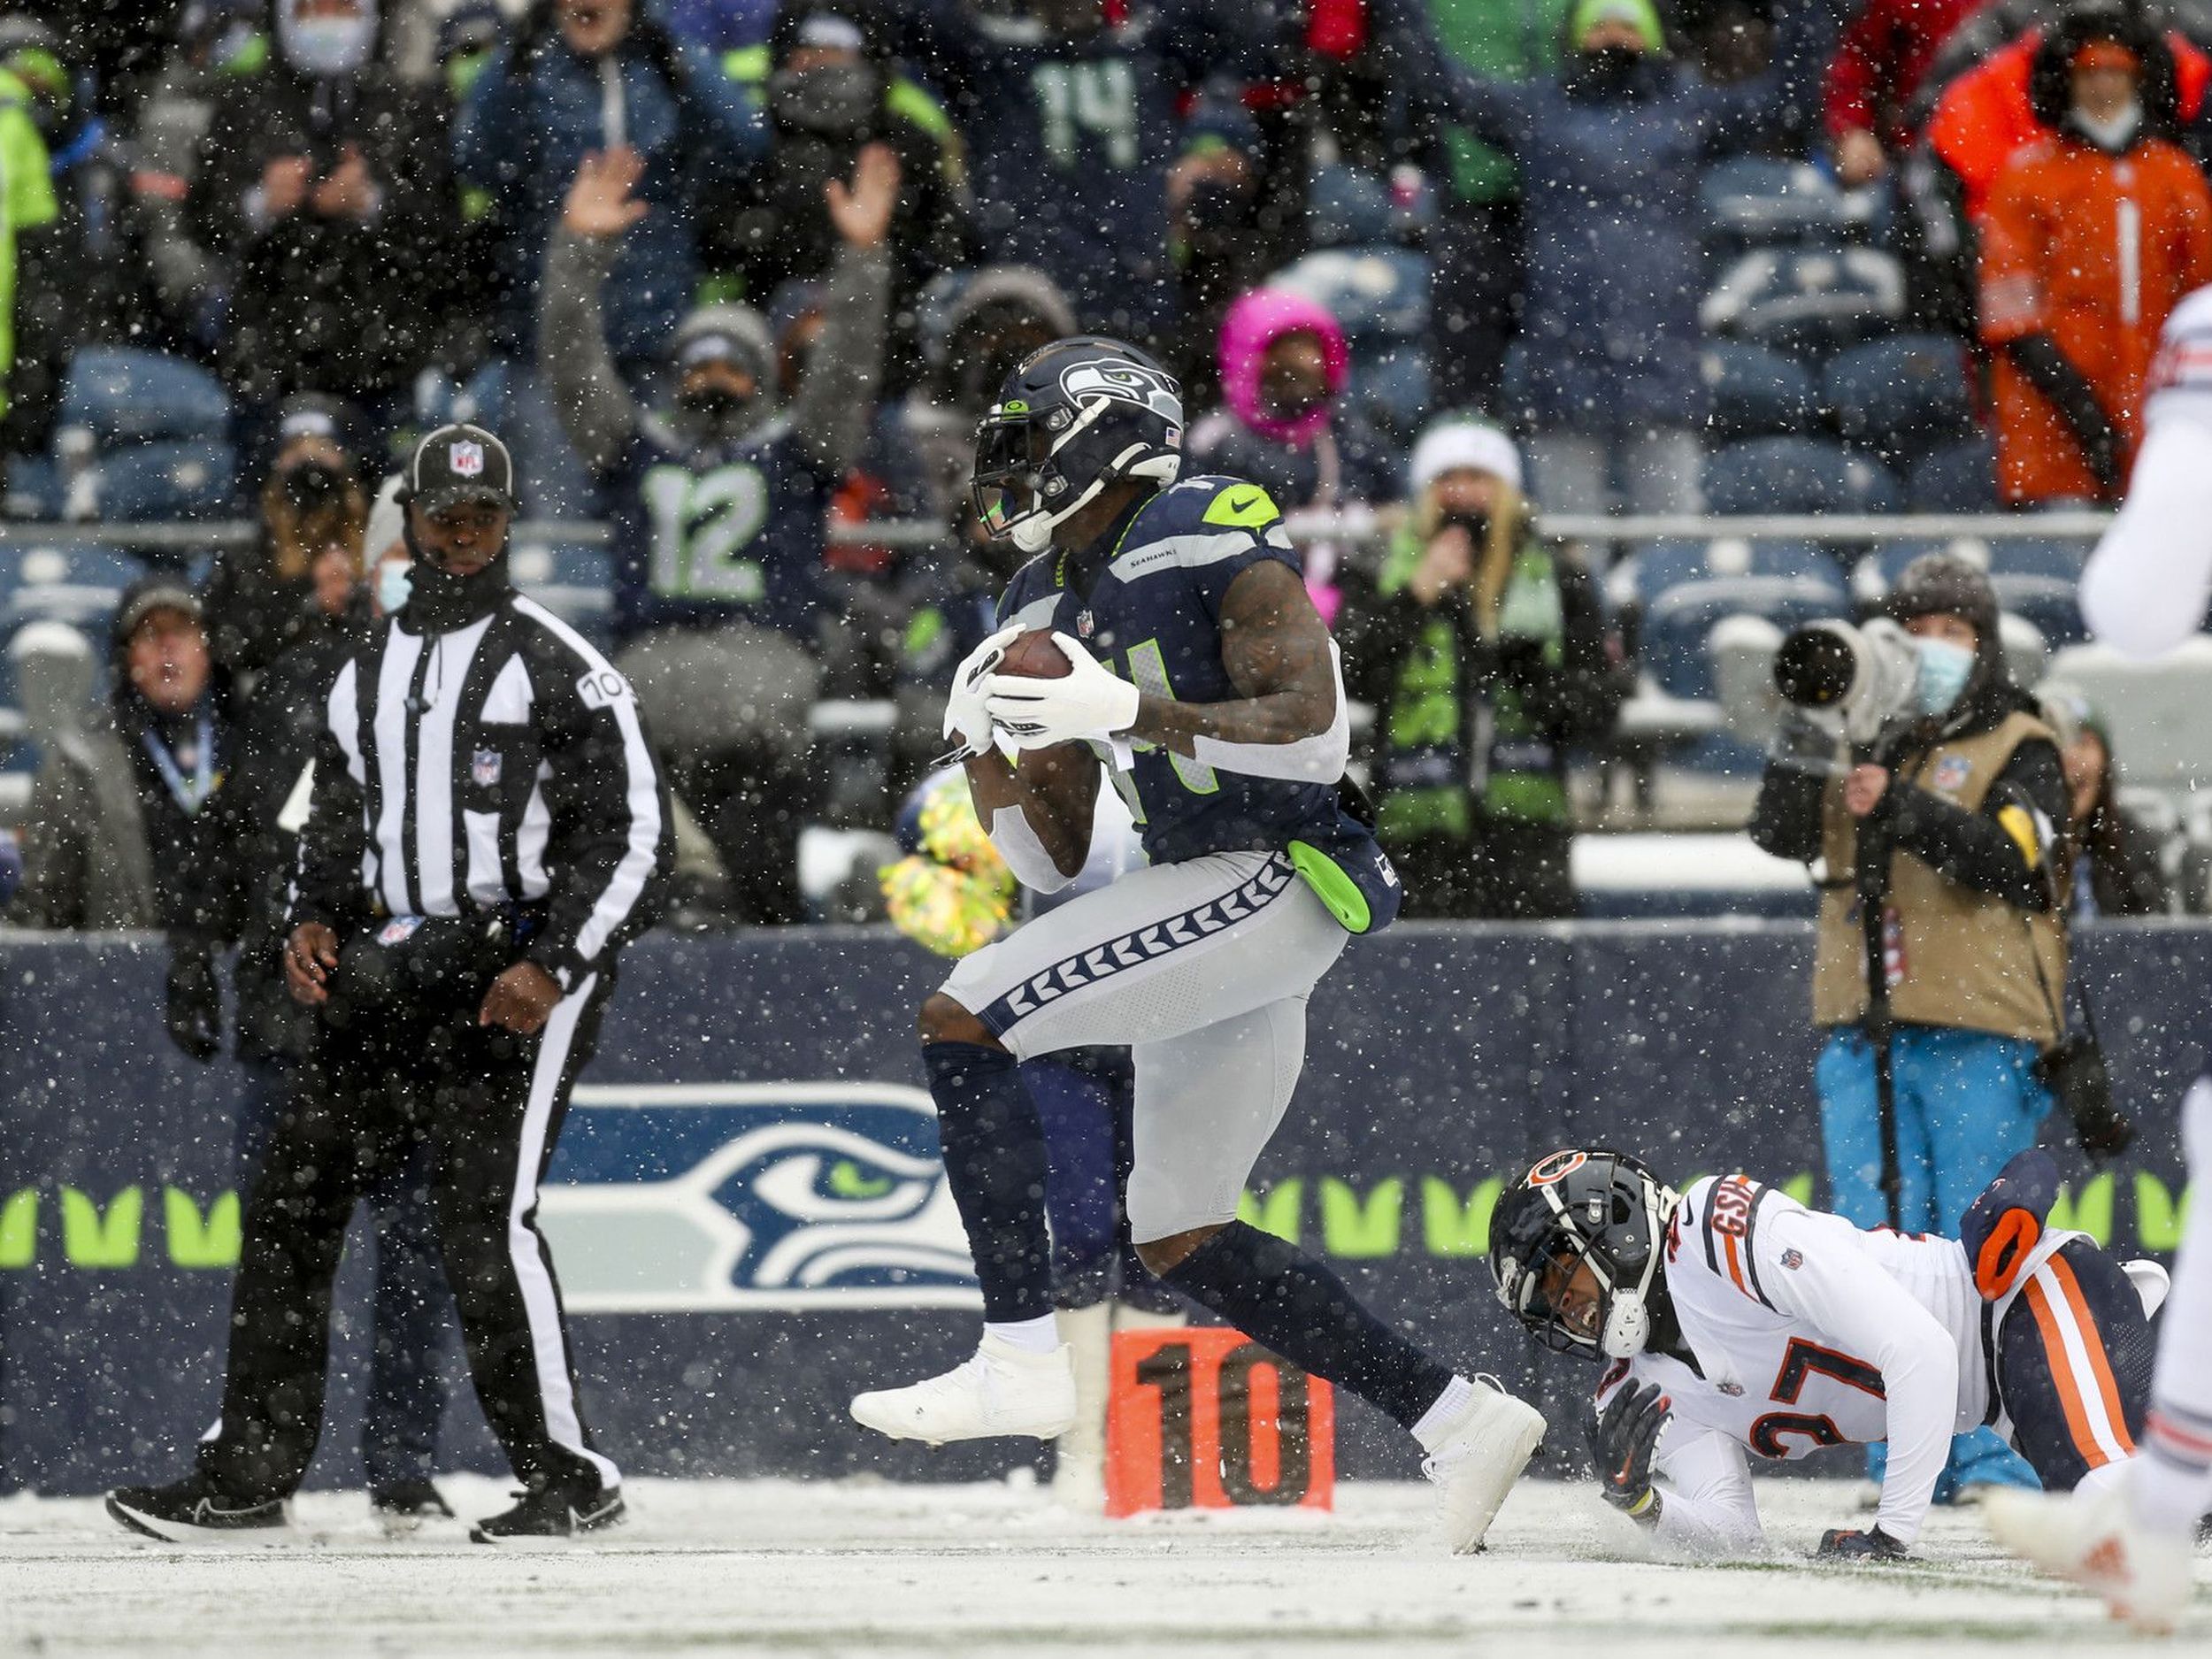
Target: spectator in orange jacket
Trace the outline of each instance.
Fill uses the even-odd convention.
[[[2176,142],[2171,54],[2157,34],[2074,15],[2047,33],[2034,58],[2030,86],[2036,115],[2050,131],[2014,159],[1994,182],[1983,219],[1979,332],[1992,352],[1992,386],[2001,494],[2015,505],[2070,499],[2117,501],[2137,439],[2142,390],[2166,317],[2185,295],[2212,280],[2212,196],[2198,166]]]
[[[1967,219],[1978,221],[1991,190],[2008,163],[2050,125],[2038,115],[2031,88],[2032,69],[2047,36],[2091,27],[2111,28],[2115,39],[2137,35],[2157,40],[2160,32],[2145,25],[2146,8],[2117,0],[2086,0],[2070,8],[2053,30],[2030,29],[1944,86],[1924,128],[1930,152]],[[2180,122],[2193,122],[2203,109],[2208,84],[2212,82],[2212,58],[2177,32],[2163,33],[2166,85]],[[2146,104],[2159,102],[2156,86],[2144,88]],[[2161,71],[2147,52],[2146,64],[2154,75]],[[1973,25],[1957,30],[1962,38]],[[1940,76],[1939,63],[1930,73]]]

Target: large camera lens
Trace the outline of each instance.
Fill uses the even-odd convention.
[[[337,468],[320,459],[309,459],[289,466],[281,476],[286,495],[296,511],[311,511],[339,498],[345,491],[345,475]]]
[[[1809,627],[1798,630],[1784,641],[1774,659],[1773,678],[1777,690],[1789,703],[1802,707],[1824,708],[1839,703],[1848,694],[1856,674],[1856,652],[1849,638],[1833,629]]]

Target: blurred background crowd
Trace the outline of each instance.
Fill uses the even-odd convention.
[[[1883,518],[2094,509],[2122,494],[2165,317],[2212,274],[2212,6],[2085,0],[84,0],[0,4],[0,326],[8,540],[0,546],[0,819],[58,845],[8,914],[29,926],[212,927],[227,898],[167,855],[235,774],[283,803],[317,666],[403,590],[406,557],[378,489],[416,434],[449,418],[483,421],[513,446],[526,502],[514,578],[648,683],[694,684],[693,634],[713,630],[743,719],[660,723],[685,812],[684,919],[695,925],[872,918],[898,809],[937,749],[941,689],[1011,566],[975,533],[964,484],[970,433],[1004,373],[1035,345],[1080,328],[1141,343],[1183,380],[1191,467],[1261,482],[1289,516],[1367,718],[1363,764],[1419,914],[1505,918],[1649,913],[1686,868],[1644,836],[1576,838],[1578,828],[1732,832],[1750,810],[1772,710],[1737,690],[1790,626],[1873,609],[1913,558],[1944,549],[1988,573],[2015,680],[2055,689],[2086,909],[2131,912],[2212,903],[2212,826],[2183,788],[2198,681],[2110,686],[2074,609],[2083,534],[1883,535]],[[623,526],[647,512],[596,411],[718,419],[717,397],[789,422],[820,485],[804,526],[750,523],[742,494],[670,503],[688,547],[759,537],[787,566],[762,589],[670,587],[658,553],[626,563]],[[1774,878],[1740,835],[1720,863],[1731,907],[1809,911],[1802,870]],[[1699,515],[1820,515],[1815,534],[1700,531]],[[1606,534],[1605,514],[1674,515],[1671,534]],[[857,231],[871,184],[894,193],[887,227]],[[879,310],[853,285],[882,267]]]

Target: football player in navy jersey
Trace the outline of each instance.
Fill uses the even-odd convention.
[[[1349,723],[1336,649],[1304,588],[1296,554],[1265,490],[1229,478],[1180,479],[1180,388],[1151,358],[1116,340],[1078,336],[1035,352],[1010,376],[979,432],[974,487],[979,518],[1030,555],[999,603],[1000,628],[956,671],[944,729],[959,741],[978,817],[1019,881],[1041,893],[1064,887],[1084,868],[1097,791],[1108,772],[1140,826],[1148,864],[962,959],[918,1019],[948,1172],[983,1286],[985,1329],[976,1355],[948,1374],[854,1400],[855,1418],[886,1433],[932,1442],[1004,1434],[1057,1438],[1075,1418],[1075,1382],[1052,1321],[1044,1140],[1018,1063],[1078,1046],[1130,1045],[1135,1068],[1134,1161],[1124,1202],[1138,1255],[1150,1272],[1277,1352],[1374,1403],[1416,1435],[1443,1491],[1447,1535],[1455,1549],[1474,1548],[1544,1431],[1534,1409],[1453,1371],[1367,1312],[1320,1261],[1235,1218],[1256,1160],[1284,1114],[1304,1058],[1306,1000],[1354,933],[1372,932],[1395,917],[1397,883],[1344,779]],[[1018,635],[1048,628],[1070,672],[1056,679],[996,672]]]
[[[599,303],[602,283],[622,235],[649,211],[633,194],[642,164],[627,150],[588,157],[580,170],[548,261],[540,342],[541,365],[570,442],[600,476],[611,503],[618,666],[635,687],[676,790],[695,810],[723,860],[739,918],[764,925],[802,920],[795,847],[806,790],[807,717],[819,687],[820,577],[826,508],[863,444],[882,367],[889,278],[886,235],[898,189],[898,163],[887,146],[864,148],[851,185],[833,179],[825,190],[841,246],[828,280],[825,328],[804,379],[787,406],[777,402],[774,345],[760,314],[742,304],[703,307],[680,325],[672,346],[672,403],[649,411],[634,403],[610,357]]]

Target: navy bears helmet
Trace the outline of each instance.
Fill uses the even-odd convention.
[[[1491,1219],[1488,1256],[1501,1298],[1516,1317],[1551,1350],[1624,1359],[1643,1350],[1651,1335],[1656,1305],[1664,1294],[1660,1271],[1664,1231],[1678,1200],[1638,1159],[1608,1148],[1566,1148],[1540,1158],[1498,1198]],[[1584,1263],[1593,1270],[1599,1291],[1594,1309],[1575,1318],[1555,1304],[1555,1297]]]
[[[1164,488],[1175,482],[1180,471],[1183,409],[1179,384],[1146,354],[1121,342],[1100,336],[1079,336],[1056,342],[1027,357],[1003,382],[998,400],[978,426],[972,488],[976,514],[992,538],[1010,540],[1024,553],[1040,552],[1049,543],[1053,529],[1117,480],[1141,478]]]

